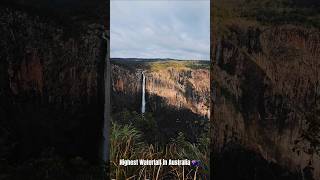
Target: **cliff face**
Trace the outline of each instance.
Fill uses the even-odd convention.
[[[179,109],[182,108],[191,110],[193,113],[209,117],[209,70],[200,69],[196,70],[185,69],[181,70],[177,70],[173,68],[169,68],[155,72],[151,72],[146,74],[146,88],[149,96],[156,96],[164,98],[164,104],[154,103],[150,103],[151,108],[155,109],[159,106],[163,106],[167,105],[175,107]]]
[[[10,133],[16,144],[14,152],[18,152],[14,156],[19,160],[36,156],[46,149],[51,148],[57,153],[63,156],[82,156],[91,159],[96,159],[98,155],[103,117],[103,103],[98,99],[103,99],[101,92],[102,88],[103,72],[98,65],[104,58],[101,51],[101,37],[103,26],[96,21],[96,23],[71,24],[76,26],[71,29],[54,18],[28,13],[22,9],[18,10],[1,6],[0,11],[1,61],[0,96],[1,100],[0,109],[1,114],[0,121]]]
[[[164,107],[170,106],[179,109],[187,109],[196,114],[209,117],[209,70],[203,69],[180,69],[168,68],[157,71],[150,71],[146,69],[129,70],[118,65],[113,65],[112,70],[113,75],[112,77],[114,101],[115,106],[121,104],[122,107],[133,107],[136,111],[140,112],[141,102],[142,71],[145,71],[146,81],[147,105],[147,111],[155,111]]]
[[[112,85],[112,89],[111,98],[112,106],[111,106],[113,111],[120,111],[126,108],[132,110],[136,110],[134,111],[140,112],[141,104],[141,93],[142,78],[141,71],[132,71],[123,67],[116,65],[113,64],[111,70],[112,75],[111,77]]]
[[[212,137],[215,151],[217,155],[225,150],[228,145],[238,144],[261,155],[267,160],[281,165],[288,168],[293,172],[301,172],[310,164],[314,169],[313,173],[315,178],[320,178],[320,158],[317,152],[317,141],[313,138],[318,136],[319,120],[319,93],[320,74],[318,70],[320,66],[319,60],[320,56],[320,32],[315,29],[309,29],[293,26],[286,26],[264,27],[252,25],[242,25],[235,23],[230,23],[227,27],[229,32],[228,36],[215,40],[214,47],[212,75],[212,83],[214,96],[213,103],[213,113],[214,125]]]

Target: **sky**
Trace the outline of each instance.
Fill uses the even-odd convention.
[[[111,58],[169,58],[187,60],[209,60],[210,54],[210,0],[111,0],[110,44],[111,54]]]

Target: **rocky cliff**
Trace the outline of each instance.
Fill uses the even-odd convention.
[[[160,144],[169,142],[171,138],[176,138],[181,131],[191,142],[195,142],[200,135],[208,131],[207,124],[208,126],[209,92],[209,76],[208,63],[205,64],[203,68],[193,68],[187,67],[186,62],[179,62],[169,61],[163,62],[163,60],[157,61],[146,60],[140,61],[127,60],[121,63],[121,60],[115,60],[112,69],[112,108],[114,115],[125,110],[134,111],[140,114],[142,101],[142,71],[146,78],[146,110],[147,116],[151,115],[155,121],[157,127],[152,135],[157,138],[154,143]]]
[[[234,21],[226,24],[227,34],[213,40],[213,64],[212,68],[213,104],[213,120],[214,124],[212,138],[214,155],[219,156],[231,145],[239,145],[245,149],[249,149],[260,155],[269,162],[275,163],[287,168],[292,172],[301,173],[305,178],[309,177],[308,167],[312,171],[314,178],[320,179],[320,158],[318,153],[319,143],[319,92],[320,74],[318,70],[320,66],[319,60],[320,56],[320,32],[316,29],[309,29],[292,25],[264,26],[246,22],[239,23]],[[283,178],[287,175],[282,174]]]
[[[146,87],[149,96],[156,96],[164,98],[165,102],[164,106],[165,105],[173,106],[179,109],[183,108],[191,110],[193,113],[208,117],[209,119],[209,70],[203,69],[192,70],[190,69],[177,70],[173,68],[168,68],[156,72],[152,72],[146,73],[147,84]],[[151,109],[156,109],[159,104],[150,102]]]
[[[15,162],[22,162],[27,159],[40,156],[42,152],[47,152],[50,148],[58,155],[69,158],[78,156],[95,162],[99,157],[103,116],[103,72],[103,64],[99,64],[105,59],[105,52],[103,52],[101,36],[104,27],[101,18],[93,20],[88,17],[80,17],[78,13],[72,14],[62,14],[55,16],[54,10],[60,9],[54,6],[51,11],[45,12],[46,8],[36,8],[34,4],[22,1],[17,4],[11,1],[10,5],[3,3],[0,7],[0,33],[1,38],[0,47],[1,51],[0,90],[0,129],[10,134],[11,152],[5,157]],[[46,2],[45,7],[51,3]]]
[[[112,83],[112,91],[111,95],[112,107],[112,111],[120,111],[126,108],[132,110],[136,110],[134,111],[140,112],[141,105],[142,91],[141,87],[142,81],[142,77],[141,70],[133,71],[121,66],[113,64],[111,69],[112,77],[111,79]]]
[[[177,109],[188,109],[194,113],[203,116],[209,117],[209,69],[191,69],[187,68],[183,69],[167,68],[155,71],[146,68],[131,70],[123,66],[114,64],[112,67],[112,78],[114,101],[115,106],[122,104],[121,106],[133,107],[139,112],[141,105],[142,71],[144,71],[146,76],[147,109],[154,111],[159,108],[166,106],[171,106]],[[157,102],[156,98],[163,99]]]

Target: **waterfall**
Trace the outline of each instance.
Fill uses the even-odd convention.
[[[142,98],[141,113],[144,114],[145,112],[145,106],[146,102],[145,97],[145,87],[146,81],[145,83],[146,79],[144,72],[142,72]]]

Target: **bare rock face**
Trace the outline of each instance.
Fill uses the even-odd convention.
[[[147,73],[147,86],[146,86],[149,96],[156,96],[163,97],[166,104],[178,108],[183,108],[188,109],[195,113],[200,115],[209,117],[209,78],[209,71],[201,69],[194,70],[186,69],[181,70],[177,70],[173,68],[168,68],[157,72],[153,72]],[[155,103],[152,105],[156,106],[159,104]],[[156,108],[155,106],[150,108]]]
[[[316,179],[320,177],[320,158],[314,142],[311,137],[315,137],[317,133],[309,134],[310,126],[317,127],[319,123],[319,92],[320,74],[318,70],[320,66],[319,60],[320,56],[320,32],[314,29],[308,29],[292,26],[281,26],[263,29],[259,27],[238,25],[234,23],[229,26],[231,35],[215,43],[216,53],[215,64],[212,69],[213,79],[212,83],[214,96],[213,105],[213,116],[214,128],[212,136],[215,152],[222,152],[229,144],[238,144],[261,155],[267,160],[288,168],[293,172],[300,172],[308,166],[314,167],[313,175]]]
[[[130,111],[131,110],[134,110],[138,112],[140,112],[139,107],[140,109],[141,103],[141,92],[142,92],[141,88],[142,79],[141,75],[141,71],[132,71],[123,67],[116,65],[112,65],[112,92],[111,94],[112,110],[115,111],[119,110],[120,111],[129,107],[131,107]]]
[[[10,88],[13,93],[13,94],[17,95],[18,94],[22,91],[28,91],[32,90],[38,93],[38,94],[42,94],[43,92],[44,79],[43,78],[43,67],[40,60],[36,50],[32,49],[33,50],[26,50],[25,56],[24,58],[18,66],[12,67],[14,66],[10,63],[8,71],[10,82]]]

